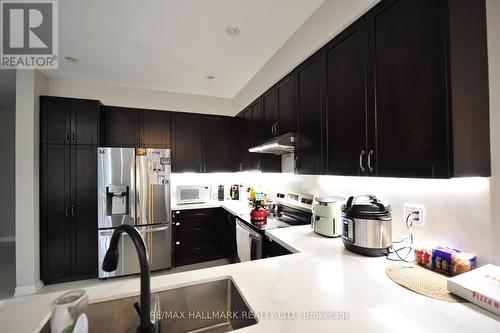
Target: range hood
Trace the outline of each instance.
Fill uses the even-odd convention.
[[[294,152],[294,139],[295,137],[293,133],[287,133],[266,141],[260,145],[252,148],[248,149],[249,152],[256,153],[264,153],[277,155],[281,155]]]

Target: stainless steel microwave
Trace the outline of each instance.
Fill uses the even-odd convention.
[[[211,189],[209,185],[178,185],[176,188],[176,200],[177,204],[203,203],[210,200],[210,191]]]

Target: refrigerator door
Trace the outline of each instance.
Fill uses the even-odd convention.
[[[136,212],[135,201],[135,155],[134,148],[115,148],[99,147],[97,151],[98,159],[98,229],[116,227],[122,224],[127,224],[134,225]]]
[[[121,239],[118,246],[119,258],[117,269],[112,272],[105,272],[102,268],[102,264],[107,250],[109,246],[114,229],[110,229],[106,230],[100,230],[98,234],[98,259],[99,279],[138,273],[140,272],[140,267],[137,252],[134,244],[130,237],[125,233],[121,234]]]
[[[156,149],[136,148],[136,200],[137,204],[136,219],[136,225],[140,226],[156,224],[167,224],[171,222],[170,205],[170,149]]]
[[[152,271],[170,268],[172,266],[171,225],[160,225],[152,227],[148,227],[138,228],[145,242],[148,253],[150,268]]]
[[[99,257],[99,278],[106,278],[119,276],[140,273],[140,267],[137,253],[134,244],[128,235],[124,233],[121,236],[119,247],[119,260],[116,271],[110,272],[106,272],[102,270],[102,264],[114,230],[110,229],[108,230],[100,230],[98,235]],[[150,269],[152,271],[170,268],[172,264],[171,239],[171,225],[157,225],[159,226],[136,227],[145,243],[147,251]]]

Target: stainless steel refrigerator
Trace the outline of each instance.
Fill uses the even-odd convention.
[[[97,152],[98,157],[98,248],[99,278],[105,278],[138,273],[140,269],[136,251],[133,243],[127,234],[123,233],[120,242],[118,268],[113,272],[106,272],[102,270],[102,263],[110,241],[115,228],[122,224],[134,225],[144,239],[148,252],[148,256],[151,270],[167,269],[171,267],[171,235],[170,182],[171,162],[169,149],[129,148],[114,148],[100,147]]]

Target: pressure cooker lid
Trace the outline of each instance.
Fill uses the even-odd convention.
[[[375,195],[364,195],[355,197],[351,196],[348,200],[346,204],[342,206],[342,211],[348,214],[367,216],[379,216],[384,215],[390,213],[391,209],[390,204],[381,201],[377,199]]]

